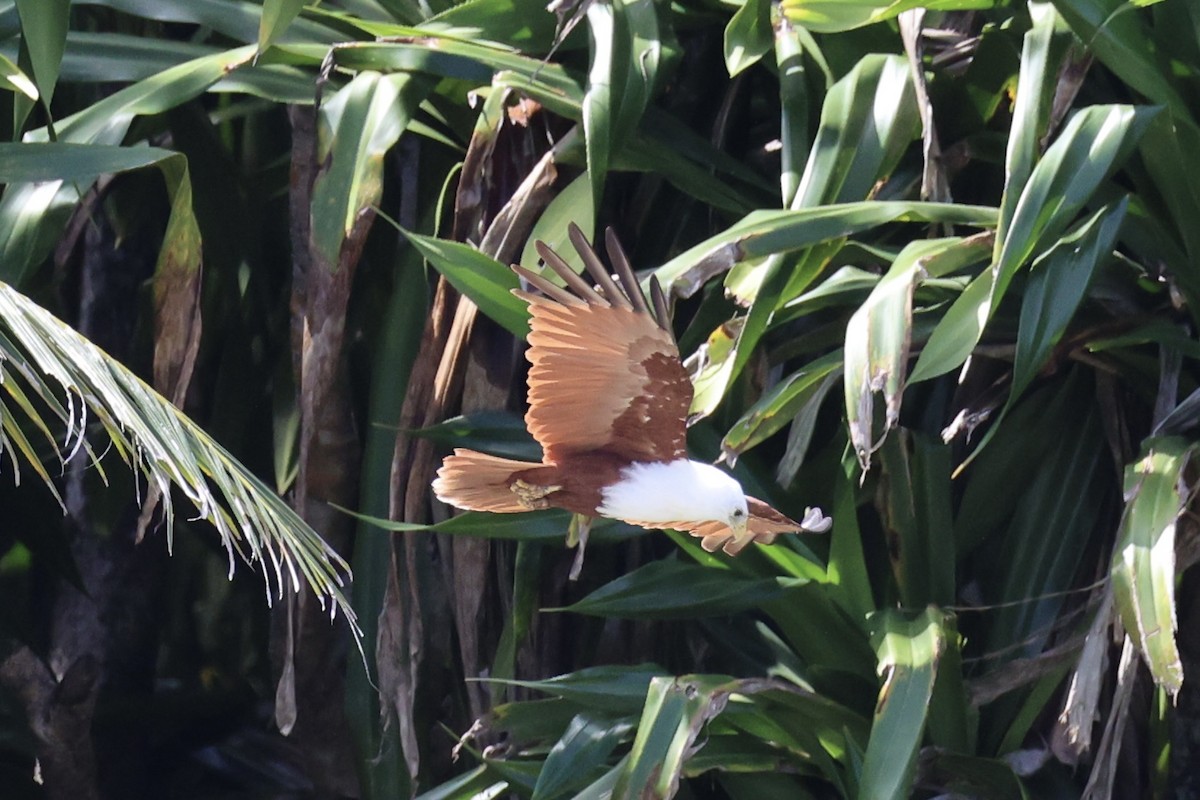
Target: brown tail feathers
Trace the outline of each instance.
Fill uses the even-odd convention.
[[[527,471],[540,465],[534,463],[505,459],[461,448],[454,450],[454,454],[445,459],[432,485],[436,498],[460,509],[501,513],[515,513],[529,510],[509,488],[509,481],[513,473]]]

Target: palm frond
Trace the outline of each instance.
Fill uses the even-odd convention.
[[[179,490],[198,510],[198,516],[214,525],[228,554],[231,579],[238,558],[263,570],[268,604],[288,587],[298,593],[306,582],[324,603],[328,599],[331,618],[341,609],[357,636],[355,616],[341,590],[350,571],[347,563],[279,497],[182,412],[115,359],[11,286],[0,282],[0,413],[0,451],[19,452],[55,494],[52,478],[16,420],[23,415],[52,446],[61,466],[85,453],[97,467],[101,463],[84,438],[89,414],[98,422],[120,458],[161,493],[169,545],[173,535],[172,488]],[[67,429],[63,441],[57,441],[42,414],[49,414]],[[14,377],[19,375],[45,410],[41,412]]]

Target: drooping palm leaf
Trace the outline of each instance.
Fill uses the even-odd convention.
[[[341,610],[355,629],[355,616],[341,591],[349,566],[289,506],[184,414],[124,366],[53,315],[6,284],[0,283],[0,385],[5,393],[0,400],[7,438],[0,438],[0,447],[16,447],[28,459],[37,457],[10,421],[25,416],[56,448],[61,464],[85,451],[90,421],[95,421],[122,460],[162,493],[168,544],[173,536],[172,488],[178,490],[217,531],[229,555],[231,578],[238,556],[263,570],[268,602],[288,589],[299,592],[307,583],[329,607],[332,616]],[[58,443],[51,435],[51,424],[65,426],[65,437]],[[43,407],[31,402],[16,379],[18,375]],[[52,488],[49,471],[35,462],[34,468]]]

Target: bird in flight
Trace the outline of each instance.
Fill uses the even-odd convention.
[[[611,275],[577,226],[570,225],[569,236],[595,286],[584,279],[542,241],[535,246],[547,266],[564,281],[566,289],[518,265],[512,268],[538,292],[514,290],[530,307],[527,428],[543,449],[542,463],[522,462],[458,448],[445,459],[432,486],[437,499],[461,509],[511,514],[557,506],[589,519],[600,515],[648,528],[681,530],[700,538],[703,549],[737,555],[752,541],[770,545],[781,532],[827,532],[832,522],[817,509],[807,509],[802,523],[791,520],[762,500],[746,495],[738,481],[714,466],[687,458],[685,426],[694,391],[672,333],[666,299],[656,279],[651,278],[649,305],[616,236],[608,229],[605,242],[616,276]]]

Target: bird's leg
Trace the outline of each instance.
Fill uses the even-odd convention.
[[[561,485],[544,486],[530,483],[521,479],[516,479],[509,486],[510,491],[515,494],[522,506],[532,510],[548,508],[550,504],[545,498],[552,493],[562,489]]]
[[[567,541],[567,547],[576,546],[577,550],[576,556],[569,574],[569,580],[574,581],[578,579],[582,569],[586,546],[593,518],[589,516],[580,514],[573,514],[568,530]]]

